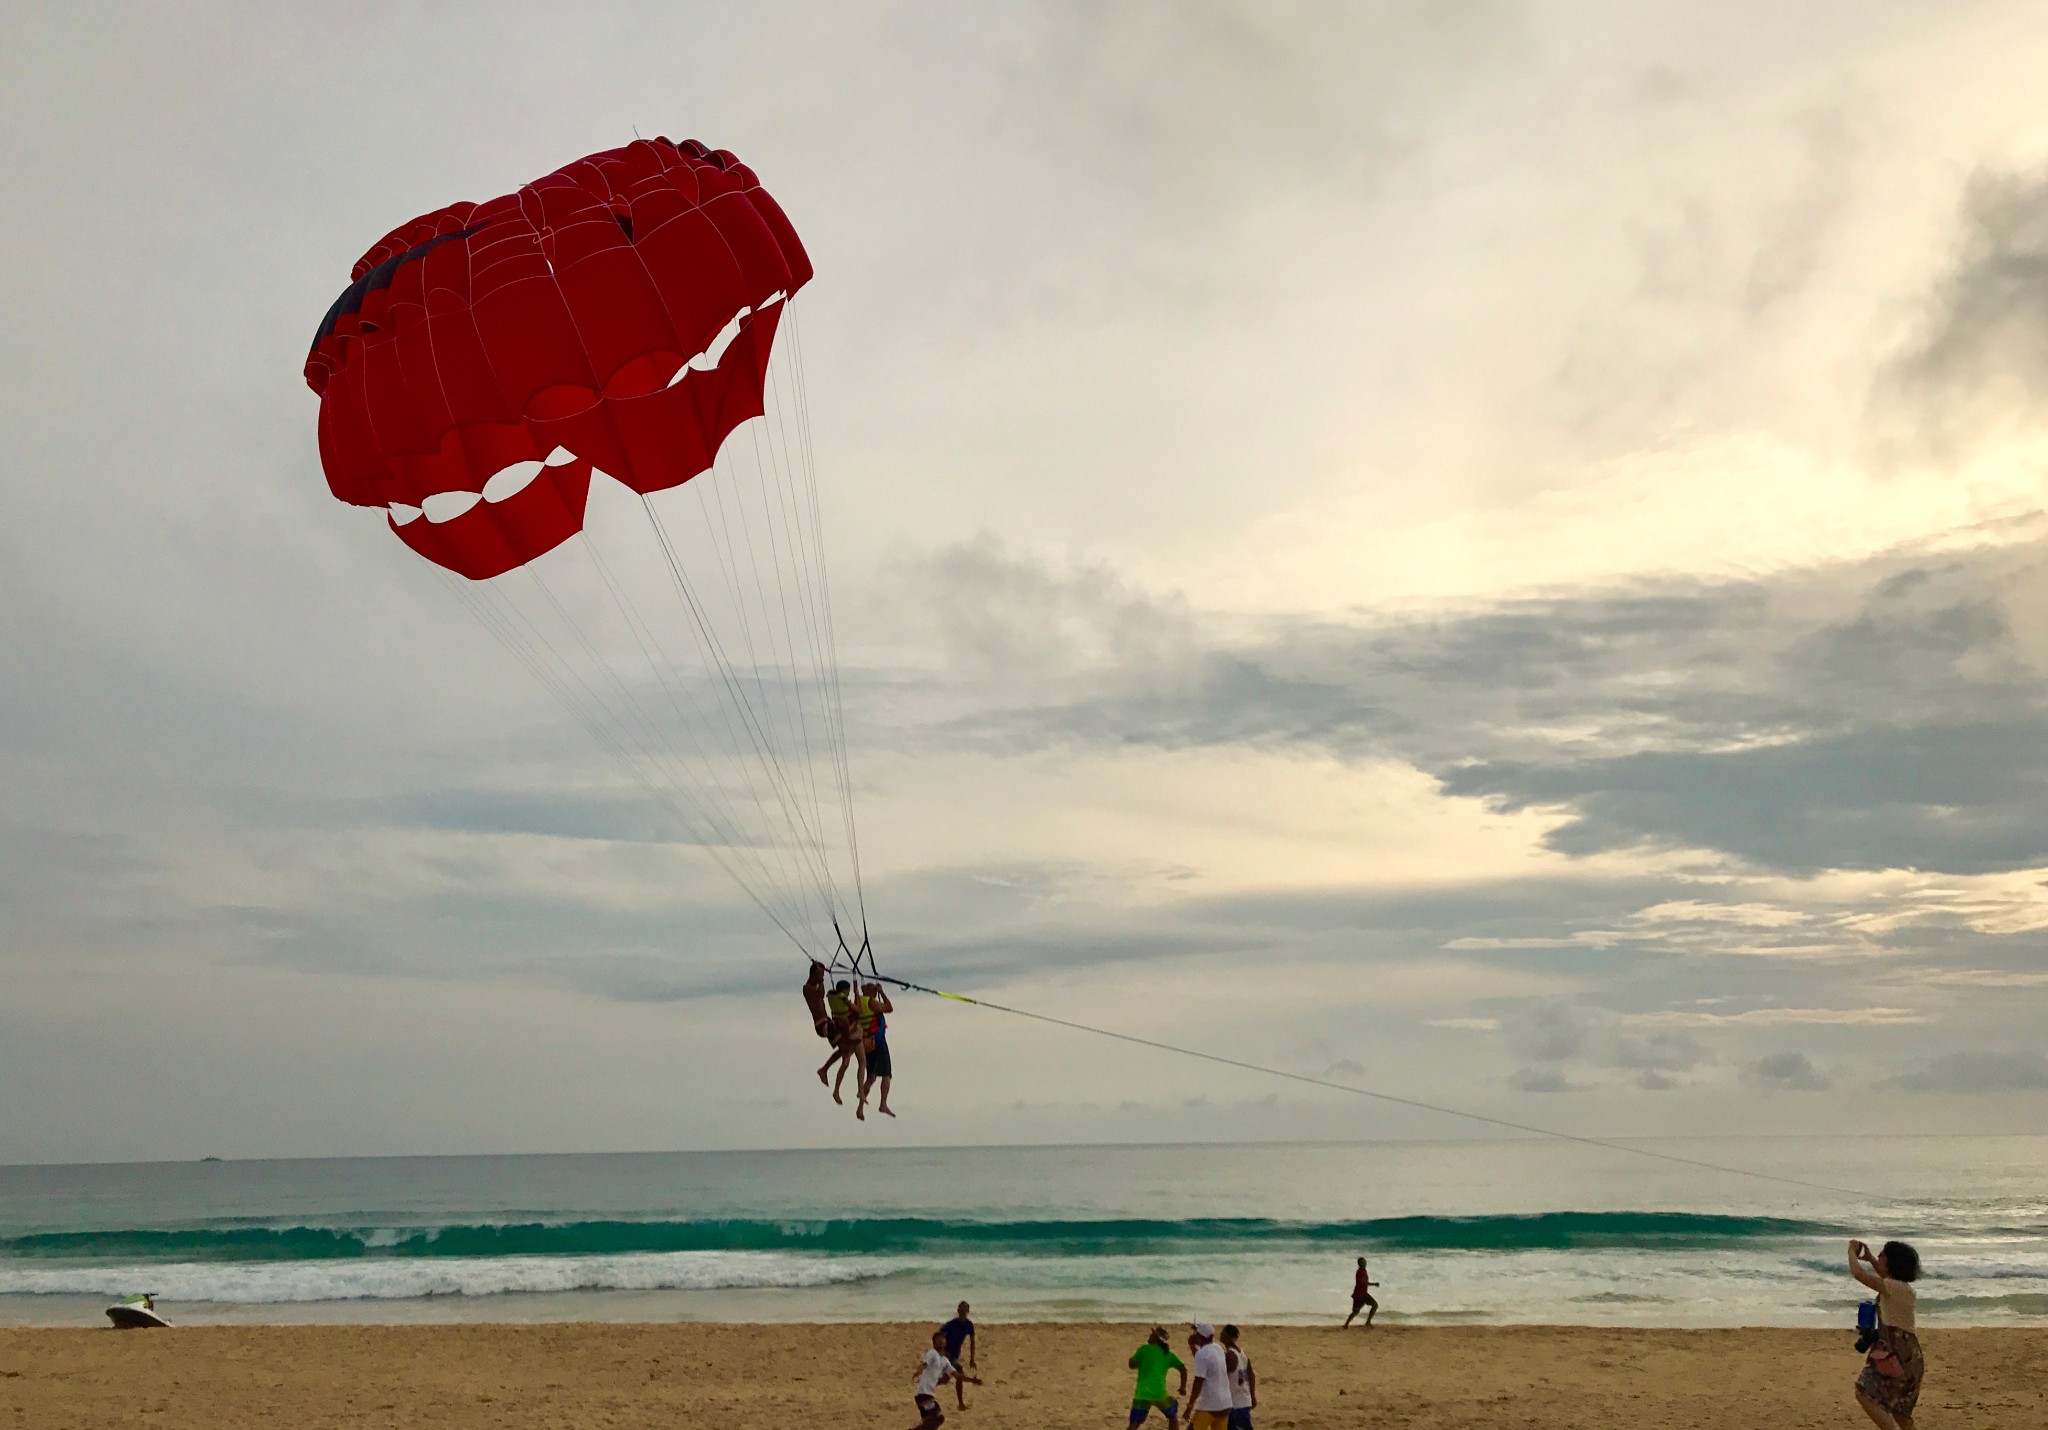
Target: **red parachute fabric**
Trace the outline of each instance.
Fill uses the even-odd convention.
[[[319,448],[330,489],[342,502],[386,509],[393,530],[418,553],[474,581],[491,578],[542,555],[581,530],[590,479],[599,471],[644,494],[675,486],[708,468],[731,430],[763,412],[763,385],[781,306],[813,273],[796,231],[750,170],[729,153],[660,138],[588,156],[499,199],[453,204],[395,229],[364,254],[317,334],[303,371],[320,399]]]

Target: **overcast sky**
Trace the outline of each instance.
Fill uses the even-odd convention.
[[[0,1161],[957,1142],[1464,1135],[1454,1124],[926,1000],[893,1020],[900,1123],[858,1128],[819,1095],[797,963],[705,861],[618,798],[604,759],[371,514],[327,495],[301,366],[310,333],[367,245],[417,212],[506,192],[581,154],[660,132],[731,148],[755,168],[803,233],[818,274],[799,302],[876,935],[886,969],[1059,1015],[1579,1133],[2048,1129],[2048,108],[2048,17],[2025,3],[1259,4],[10,6],[0,23],[5,165],[0,511]]]

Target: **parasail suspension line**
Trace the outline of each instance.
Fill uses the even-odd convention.
[[[1724,1165],[1611,1140],[1567,1132],[1293,1072],[998,1003],[877,973],[873,975],[880,982],[945,999],[1113,1040],[1392,1104],[1482,1123],[1501,1128],[1712,1171],[1851,1197],[1868,1203],[1883,1200],[1870,1193],[1792,1177]]]
[[[642,759],[657,763],[659,758],[642,747],[630,727],[616,723],[609,729],[577,696],[578,687],[591,704],[606,710],[605,701],[578,672],[552,669],[539,652],[554,652],[551,643],[509,602],[500,610],[468,588],[468,584],[436,568],[444,584],[461,599],[481,625],[508,650],[622,768],[684,831],[708,831],[697,836],[705,849],[762,912],[802,953],[808,950],[785,916],[791,911],[772,908],[766,896],[772,882],[760,888],[731,863],[723,845],[738,853],[750,852],[737,839],[719,838],[722,821],[698,802],[663,787],[642,765]],[[524,634],[511,618],[515,615],[526,628]]]

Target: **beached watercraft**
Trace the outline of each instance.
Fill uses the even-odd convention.
[[[113,1306],[108,1307],[105,1313],[115,1328],[127,1329],[167,1327],[172,1324],[155,1309],[152,1295],[142,1295],[128,1298]]]

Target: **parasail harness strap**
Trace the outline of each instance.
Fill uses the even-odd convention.
[[[832,923],[838,945],[828,965],[828,972],[835,974],[847,971],[857,979],[863,977],[882,980],[876,965],[868,931],[863,923],[858,949],[851,947],[836,917]]]

